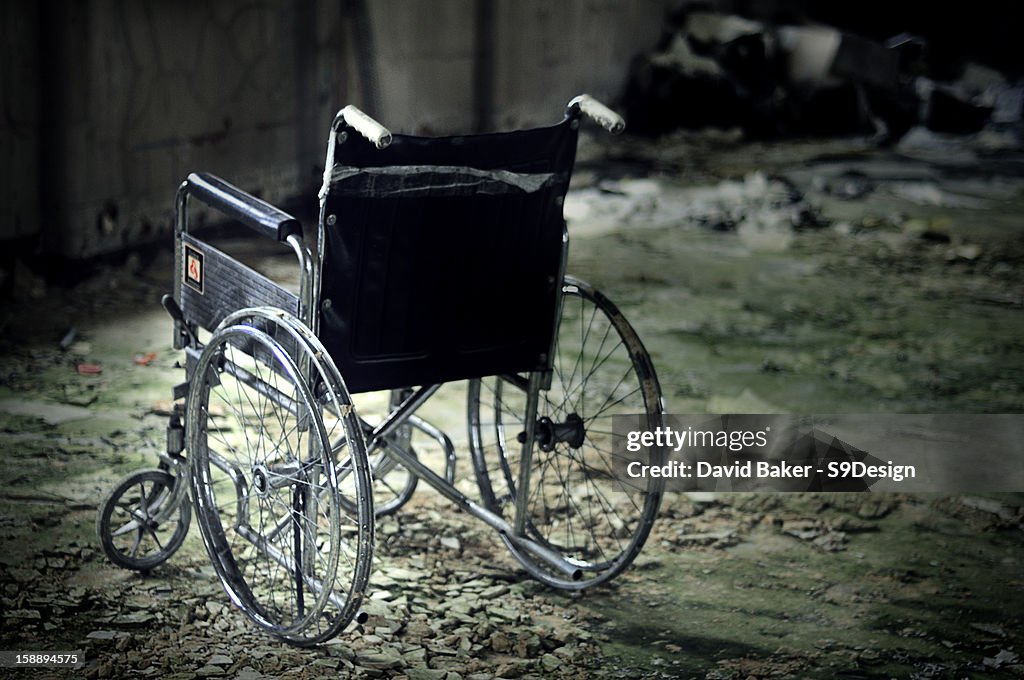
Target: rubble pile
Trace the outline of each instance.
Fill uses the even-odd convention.
[[[564,209],[571,233],[600,234],[622,227],[658,228],[690,226],[725,232],[737,232],[744,244],[758,250],[784,250],[792,240],[793,231],[820,226],[815,211],[796,187],[783,177],[769,177],[757,170],[738,180],[726,180],[712,186],[677,188],[656,179],[628,179],[600,182],[595,186],[573,191],[567,196]]]
[[[445,680],[534,677],[600,677],[601,649],[588,614],[578,609],[569,598],[558,598],[498,557],[504,548],[465,516],[437,511],[435,498],[416,499],[408,522],[393,518],[380,521],[379,549],[364,610],[368,621],[315,649],[297,649],[261,633],[228,601],[195,535],[169,562],[148,576],[111,568],[98,548],[84,541],[38,551],[26,559],[0,561],[5,619],[21,623],[20,644],[32,646],[59,639],[65,648],[83,649],[88,663],[82,677],[103,678],[124,676],[182,678],[233,677],[255,679],[276,677],[311,678],[339,672],[345,677]],[[73,503],[78,517],[93,509],[85,503]],[[52,497],[53,510],[68,509],[60,498]]]
[[[671,18],[656,49],[633,63],[623,102],[632,132],[655,136],[681,128],[741,128],[748,138],[759,139],[799,135],[819,136],[872,133],[881,141],[895,142],[918,125],[936,133],[965,134],[986,130],[1011,131],[1007,143],[1018,147],[1024,97],[1024,80],[1015,80],[982,63],[966,63],[958,77],[950,78],[931,65],[927,40],[904,32],[880,43],[827,25],[812,23],[777,24],[703,10],[685,11]]]

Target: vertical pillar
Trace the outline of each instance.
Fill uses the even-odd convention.
[[[494,0],[475,0],[474,37],[475,42],[473,70],[474,130],[480,132],[492,130],[494,125],[494,80],[495,76],[494,59],[494,51],[496,35],[495,24]]]

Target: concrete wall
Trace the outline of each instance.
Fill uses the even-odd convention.
[[[377,0],[371,3],[373,38],[376,49],[376,77],[381,120],[397,131],[424,133],[454,133],[478,129],[504,129],[557,122],[571,97],[584,92],[610,100],[622,90],[631,58],[655,45],[669,2],[654,0],[493,0],[436,0],[430,3],[413,0]],[[487,74],[478,73],[481,59],[491,59]],[[481,75],[491,83],[481,92]],[[480,20],[481,5],[486,6],[487,16]],[[480,121],[481,104],[488,114]]]
[[[12,0],[0,0],[0,106],[2,110],[0,117],[0,241],[20,237],[37,232],[39,228],[39,172],[38,161],[39,117],[38,42],[35,37],[38,24],[38,13],[36,4]]]
[[[569,99],[578,94],[587,93],[611,103],[623,90],[631,60],[638,54],[652,48],[658,39],[663,23],[666,3],[649,0],[581,0],[574,2],[549,2],[545,0],[506,0],[498,3],[496,42],[496,83],[494,111],[497,127],[502,128],[551,123],[559,120]]]
[[[43,66],[44,84],[52,100],[46,103],[42,134],[43,190],[58,197],[52,214],[44,214],[46,248],[73,257],[114,250],[171,231],[174,189],[191,169],[214,172],[274,202],[287,198],[312,185],[316,161],[311,143],[298,135],[310,125],[325,127],[336,93],[322,91],[336,81],[337,73],[326,66],[341,63],[340,43],[317,33],[318,27],[337,26],[336,17],[315,15],[335,5],[242,0],[215,2],[115,2],[111,0],[51,3],[45,20],[55,40]],[[299,107],[299,94],[309,108]]]
[[[606,98],[620,91],[631,56],[649,48],[659,34],[665,3],[661,0],[571,0],[561,3],[533,0],[221,0],[211,3],[194,0],[46,0],[40,3],[0,0],[2,67],[0,86],[6,115],[0,126],[4,195],[0,239],[38,231],[45,250],[74,258],[114,251],[128,245],[164,238],[171,229],[175,188],[190,170],[211,171],[275,203],[296,195],[313,196],[322,165],[325,136],[333,113],[346,102],[359,105],[397,131],[445,133],[512,127],[557,121],[568,98],[585,90]]]

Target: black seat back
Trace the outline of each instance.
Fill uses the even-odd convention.
[[[568,119],[552,127],[496,134],[435,138],[395,135],[390,146],[380,151],[351,131],[336,147],[334,169],[325,208],[325,254],[321,293],[320,336],[353,392],[434,383],[464,378],[547,368],[561,283],[564,226],[562,206],[574,162],[577,137],[575,125]]]

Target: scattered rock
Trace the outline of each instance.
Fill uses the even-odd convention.
[[[867,519],[878,519],[884,517],[894,510],[898,506],[898,502],[890,499],[874,498],[870,498],[861,502],[857,510],[857,515],[862,518]]]
[[[1000,651],[993,657],[985,657],[982,661],[986,667],[996,669],[1008,664],[1014,664],[1019,658],[1017,654],[1011,651],[1005,649]]]
[[[975,622],[970,624],[971,627],[975,629],[1004,639],[1007,635],[1005,630],[1001,625]]]
[[[445,536],[440,539],[441,545],[447,548],[458,552],[461,548],[461,544],[457,537],[449,536]]]
[[[442,669],[420,668],[410,668],[405,671],[406,678],[409,680],[447,680],[448,671]]]
[[[859,533],[877,531],[879,527],[875,523],[843,515],[828,521],[828,525],[831,530],[846,533]]]
[[[405,665],[405,662],[399,654],[387,651],[388,652],[357,654],[355,661],[357,665],[366,668],[381,670],[391,670],[401,668]]]
[[[507,653],[513,648],[513,642],[509,635],[504,632],[497,632],[492,634],[489,640],[490,647],[496,652],[501,653]]]
[[[824,533],[825,529],[816,522],[811,520],[797,520],[793,521],[786,521],[783,526],[783,532],[802,540],[812,540],[818,537]]]
[[[541,656],[541,664],[546,671],[553,672],[562,666],[562,660],[554,654],[549,653]]]
[[[1019,511],[1012,509],[1005,504],[992,499],[974,496],[959,496],[960,502],[966,507],[982,511],[996,516],[1005,521],[1011,521],[1019,517]]]

